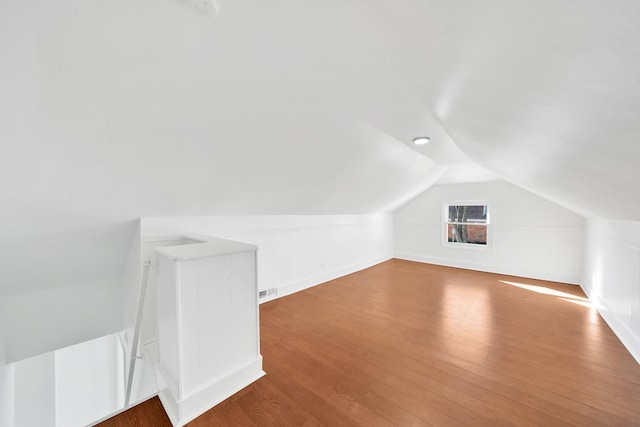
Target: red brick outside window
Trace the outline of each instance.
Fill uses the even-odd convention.
[[[485,204],[457,204],[451,203],[446,205],[445,211],[447,227],[446,241],[450,243],[456,243],[478,245],[482,245],[486,246],[488,242],[487,233],[489,221],[489,206]]]

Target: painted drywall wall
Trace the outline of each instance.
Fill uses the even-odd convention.
[[[90,345],[84,343],[55,351],[55,394],[53,398],[56,410],[55,421],[55,426],[80,426],[89,425],[97,419],[107,416],[124,407],[125,394],[124,389],[125,376],[123,366],[124,360],[123,349],[117,342],[118,338],[114,334],[92,341]]]
[[[83,343],[33,357],[0,367],[0,427],[36,427],[85,426],[93,423],[123,409],[125,397],[124,352],[117,335],[113,334]]]
[[[4,315],[6,319],[11,319],[10,327],[5,330],[7,363],[17,361],[118,331],[123,329],[122,298],[122,280],[114,280],[45,290],[23,294],[12,295],[5,298]]]
[[[154,248],[180,243],[180,236],[184,234],[204,234],[258,245],[258,286],[260,290],[276,288],[278,297],[306,288],[373,265],[391,258],[393,253],[393,218],[391,214],[373,214],[369,215],[304,215],[242,216],[154,218],[141,218],[142,245],[142,259],[153,259]],[[148,302],[155,300],[155,271],[151,269],[143,323],[143,342],[155,339],[155,307]],[[273,297],[260,300],[266,301]]]
[[[55,399],[51,397],[55,395],[55,357],[53,352],[25,360],[15,365],[14,400],[14,424],[9,424],[15,427],[31,427],[35,426],[50,427],[55,427],[56,413]]]
[[[15,426],[15,365],[13,364],[4,366],[0,365],[0,426]]]
[[[85,228],[85,220],[80,220],[74,215],[67,218],[68,224],[61,225],[54,214],[49,221],[43,220],[36,225],[27,226],[18,219],[14,224],[16,228],[2,235],[0,242],[0,298],[1,313],[0,339],[5,345],[4,354],[6,363],[20,360],[114,332],[122,328],[124,315],[123,305],[124,297],[123,273],[128,251],[136,237],[137,229],[136,222],[132,220],[116,224],[110,222]],[[58,226],[62,227],[57,231],[52,231]]]
[[[135,351],[139,350],[133,348],[135,332],[135,321],[137,313],[139,300],[144,301],[144,295],[141,294],[143,289],[141,280],[143,276],[140,258],[141,245],[140,244],[140,224],[137,220],[134,235],[130,242],[122,280],[122,290],[118,296],[121,300],[121,324],[124,330],[121,334],[124,347],[125,372],[129,375],[129,371],[131,367],[135,368],[134,358],[136,357]]]
[[[585,225],[585,257],[582,287],[602,316],[634,357],[640,364],[640,221],[608,221],[588,218]]]
[[[394,255],[399,258],[464,268],[577,284],[581,278],[583,231],[583,217],[504,181],[482,183],[434,186],[395,212],[394,217]],[[443,245],[443,202],[486,199],[490,203],[492,236],[492,249],[451,248]]]
[[[0,367],[6,364],[7,358],[8,358],[7,353],[8,349],[7,340],[7,336],[6,332],[8,329],[9,319],[6,318],[4,304],[4,297],[0,296]]]

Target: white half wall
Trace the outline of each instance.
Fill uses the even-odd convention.
[[[579,283],[581,276],[583,249],[583,217],[505,181],[433,186],[394,213],[394,256],[398,258],[449,266],[575,284]],[[483,200],[490,202],[493,248],[452,248],[443,244],[444,202]]]
[[[258,290],[277,289],[276,297],[281,297],[368,267],[392,258],[393,254],[393,214],[368,214],[364,215],[285,215],[141,218],[141,248],[142,261],[153,259],[155,247],[180,244],[181,235],[190,234],[203,234],[258,245]],[[154,305],[148,303],[155,300],[155,272],[151,269],[142,328],[143,343],[153,340],[156,334],[153,319],[155,319]],[[260,299],[264,302],[274,297]]]
[[[640,221],[610,221],[590,219],[586,221],[585,261],[582,287],[605,320],[636,360],[640,363]]]

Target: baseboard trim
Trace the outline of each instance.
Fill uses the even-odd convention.
[[[631,330],[627,324],[623,321],[598,297],[593,295],[590,289],[582,285],[581,287],[593,305],[604,320],[635,360],[640,364],[640,337]]]
[[[245,365],[197,392],[181,400],[177,400],[169,387],[164,387],[159,391],[158,396],[171,422],[174,427],[181,427],[193,420],[226,399],[265,375],[265,373],[262,369],[262,358],[260,355],[257,359]]]
[[[540,280],[544,280],[576,285],[580,285],[580,278],[578,277],[547,272],[534,272],[500,266],[496,266],[453,259],[434,257],[403,252],[395,252],[394,258],[405,260],[425,263],[458,268],[500,274]]]
[[[326,272],[322,274],[288,283],[277,287],[277,295],[272,298],[262,300],[260,303],[268,302],[268,301],[289,295],[300,291],[326,282],[373,266],[389,260],[393,258],[393,254],[389,253],[368,260],[352,264]]]

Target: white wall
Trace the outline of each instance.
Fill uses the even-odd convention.
[[[11,426],[15,425],[15,365],[13,364],[4,366],[0,365],[0,426]]]
[[[56,418],[55,395],[55,357],[53,352],[25,360],[15,365],[14,390],[14,427],[54,427]]]
[[[124,273],[128,250],[135,242],[139,248],[137,221],[114,223],[99,227],[85,228],[76,220],[73,232],[53,232],[49,230],[38,237],[37,227],[52,227],[57,222],[52,218],[48,221],[37,222],[29,228],[22,228],[18,225],[11,235],[4,234],[0,240],[0,309],[0,339],[5,345],[4,354],[8,363],[41,354],[117,331],[123,328]]]
[[[143,260],[151,258],[155,247],[181,243],[170,236],[162,238],[156,236],[177,235],[193,233],[204,234],[258,245],[258,286],[260,290],[277,288],[277,296],[283,296],[370,266],[391,258],[393,251],[393,220],[391,214],[373,214],[369,215],[335,215],[309,216],[301,215],[191,217],[171,218],[142,218],[141,223]],[[155,337],[154,308],[149,302],[155,300],[154,275],[151,271],[143,324],[143,343]]]
[[[582,264],[583,218],[555,204],[504,181],[481,183],[434,186],[395,212],[394,219],[395,236],[394,245],[394,255],[399,258],[484,271],[577,284],[580,280]],[[447,247],[442,244],[443,202],[461,200],[488,200],[491,206],[492,248],[487,250]]]
[[[7,296],[5,300],[2,319],[11,322],[4,332],[7,345],[7,364],[115,332],[122,329],[122,282],[118,280],[93,283],[86,285],[78,285]]]
[[[61,349],[55,352],[55,416],[56,426],[79,426],[88,425],[95,421],[122,409],[124,405],[124,385],[123,350],[119,343],[116,335],[110,335],[92,341]]]
[[[582,287],[595,305],[602,316],[634,357],[640,363],[640,221],[610,221],[590,219],[586,221],[585,261]]]
[[[140,253],[141,249],[140,238],[140,228],[139,219],[136,222],[136,230],[128,248],[128,253],[124,268],[123,279],[123,287],[122,292],[118,295],[121,300],[121,324],[124,331],[121,335],[122,337],[125,350],[124,358],[126,366],[126,372],[128,373],[131,366],[136,364],[132,362],[133,353],[133,345],[135,330],[135,319],[137,308],[139,298],[144,297],[140,295],[141,286],[142,268],[140,261]]]
[[[9,322],[9,319],[7,319],[5,314],[6,312],[4,301],[4,297],[0,295],[0,368],[7,363],[8,356],[7,353],[8,349],[7,340],[7,326]]]
[[[26,359],[0,367],[0,427],[24,427],[84,426],[106,417],[124,408],[125,388],[123,349],[116,334],[107,336]]]

